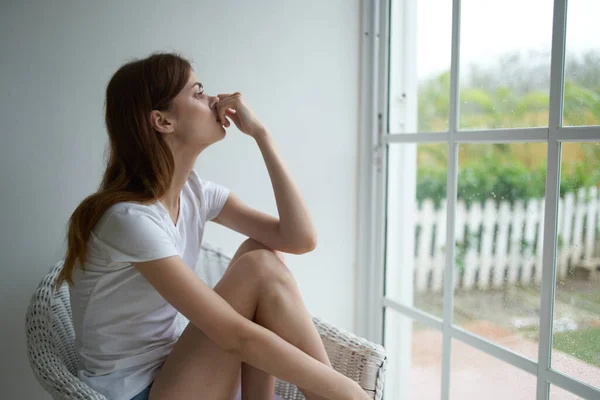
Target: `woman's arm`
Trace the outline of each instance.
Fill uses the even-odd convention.
[[[326,398],[338,400],[363,399],[367,396],[356,382],[315,359],[269,330],[240,315],[226,300],[208,286],[177,256],[133,264],[162,297],[186,317],[210,339],[225,351],[238,356],[241,360],[266,372]]]
[[[264,130],[254,136],[262,154],[271,179],[279,215],[279,219],[249,207],[232,193],[218,216],[213,221],[225,226],[254,239],[270,248],[289,253],[300,254],[312,251],[317,245],[317,233],[305,202],[298,188],[277,149],[272,136],[268,131]]]
[[[226,118],[230,118],[242,132],[254,138],[261,152],[269,174],[275,196],[279,218],[274,217],[248,207],[238,198],[231,194],[218,217],[214,221],[252,238],[275,250],[298,254],[305,253],[313,250],[317,243],[317,233],[305,202],[299,190],[282,158],[268,129],[262,124],[245,103],[240,92],[232,95],[218,95],[221,100],[217,104],[218,114],[225,127],[230,125]]]
[[[275,195],[280,221],[279,226],[279,231],[282,237],[286,239],[290,242],[298,243],[308,251],[312,250],[316,247],[317,241],[317,234],[311,217],[304,199],[298,187],[292,178],[291,174],[280,155],[276,147],[274,140],[269,131],[265,129],[255,134],[254,137],[263,156],[272,184]]]
[[[285,381],[290,382],[301,388],[305,389],[326,399],[363,400],[368,397],[359,384],[332,368],[318,361],[281,338],[271,331],[246,319],[248,325],[244,331],[246,338],[242,343],[238,354],[243,361]]]

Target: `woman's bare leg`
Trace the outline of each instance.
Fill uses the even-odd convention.
[[[322,341],[309,313],[306,308],[296,283],[293,278],[288,281],[287,290],[273,293],[271,299],[265,301],[259,302],[255,318],[256,323],[269,328],[272,331],[317,360],[331,367],[331,365]],[[326,400],[321,397],[307,391],[301,388],[300,389],[308,400]]]
[[[256,312],[254,321],[262,326],[265,326],[316,359],[329,366],[331,365],[319,334],[314,325],[312,318],[305,307],[299,290],[293,279],[289,281],[290,296],[282,296],[273,303],[280,307],[267,307],[259,305]],[[241,377],[242,385],[242,400],[265,399],[273,392],[276,379],[271,375],[246,363],[242,363]],[[262,249],[268,249],[260,243],[249,238],[240,247],[232,259],[231,263],[235,262],[241,255],[253,250]],[[321,400],[322,398],[301,389],[309,400]],[[275,251],[273,252],[283,264],[285,259],[283,253]],[[288,318],[293,314],[297,318]],[[283,336],[280,332],[284,332]]]
[[[269,374],[246,363],[241,362],[241,377],[239,380],[238,387],[241,383],[242,396],[242,400],[267,399],[274,393],[276,378]],[[253,250],[262,249],[266,249],[266,247],[256,241],[251,239],[246,239],[240,246],[230,262],[230,267],[241,256]],[[281,252],[274,252],[283,262],[284,256]]]
[[[304,308],[293,276],[282,261],[269,250],[257,249],[245,253],[232,263],[221,280],[217,283],[214,290],[232,305],[237,312],[249,319],[259,323],[323,363],[330,365],[321,340],[308,313],[303,314]],[[182,334],[154,382],[150,395],[152,400],[176,399],[180,400],[197,398],[200,394],[206,398],[217,400],[232,400],[239,387],[242,360],[220,348],[193,325],[189,324]],[[253,376],[258,379],[251,384],[254,391],[247,391],[246,396],[252,400],[272,399],[273,391],[268,392],[268,397],[252,398],[254,394],[262,396],[267,387],[259,385],[261,374],[255,371],[250,373],[249,382]],[[309,400],[316,400],[320,398],[308,392],[303,392]],[[262,385],[272,382],[262,374]]]

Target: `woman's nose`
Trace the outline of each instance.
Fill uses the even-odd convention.
[[[210,99],[210,107],[213,108],[214,108],[219,101],[220,99],[219,100],[218,96],[211,96]]]

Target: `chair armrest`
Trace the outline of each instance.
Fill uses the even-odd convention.
[[[317,317],[313,317],[313,321],[321,337],[333,368],[344,375],[355,381],[375,400],[381,400],[383,393],[383,386],[387,363],[387,358],[385,350],[382,346],[371,342],[354,334],[329,324]],[[277,379],[275,392],[287,400],[301,400],[306,399],[296,386],[287,382]]]

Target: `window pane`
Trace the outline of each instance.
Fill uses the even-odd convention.
[[[550,397],[549,395],[550,400],[575,400],[580,399],[579,397],[559,387],[554,385],[550,385]]]
[[[460,89],[460,128],[467,129],[500,128],[517,128],[547,126],[548,122],[550,59],[553,5],[553,0],[511,0],[497,1],[463,0],[461,10]]]
[[[507,399],[514,400],[531,400],[536,398],[536,388],[537,378],[530,374],[457,340],[452,339],[450,382],[450,400],[468,400],[472,399],[501,400]]]
[[[447,144],[391,144],[388,149],[388,173],[386,237],[386,276],[385,293],[387,297],[405,305],[417,307],[437,316],[442,316],[443,292],[443,274],[445,262],[446,227],[446,196]]]
[[[454,308],[455,322],[467,330],[537,361],[544,210],[544,197],[547,145],[543,143],[512,143],[508,144],[463,144],[459,146],[459,166],[456,221],[456,271]]]
[[[388,308],[385,313],[385,337],[384,346],[387,352],[389,362],[385,382],[385,399],[392,399],[439,400],[441,396],[441,370],[442,348],[442,332],[429,328]]]
[[[390,132],[395,133],[412,133],[417,131],[448,131],[450,82],[451,33],[452,23],[452,0],[422,0],[416,1],[392,0],[391,5],[390,68]]]
[[[447,0],[421,0],[417,3],[417,68],[418,94],[418,131],[448,131],[450,88],[450,75],[451,43],[452,23],[452,2]],[[433,32],[431,26],[437,27]]]
[[[597,18],[600,13],[600,3],[596,0],[569,0],[567,14],[566,46],[565,69],[564,116],[563,125],[600,125],[600,40],[600,25]]]
[[[599,221],[600,199],[598,188],[600,180],[600,143],[563,143],[562,148],[560,196],[558,212],[558,244],[556,265],[557,281],[554,310],[552,367],[574,378],[600,388],[600,225]]]

